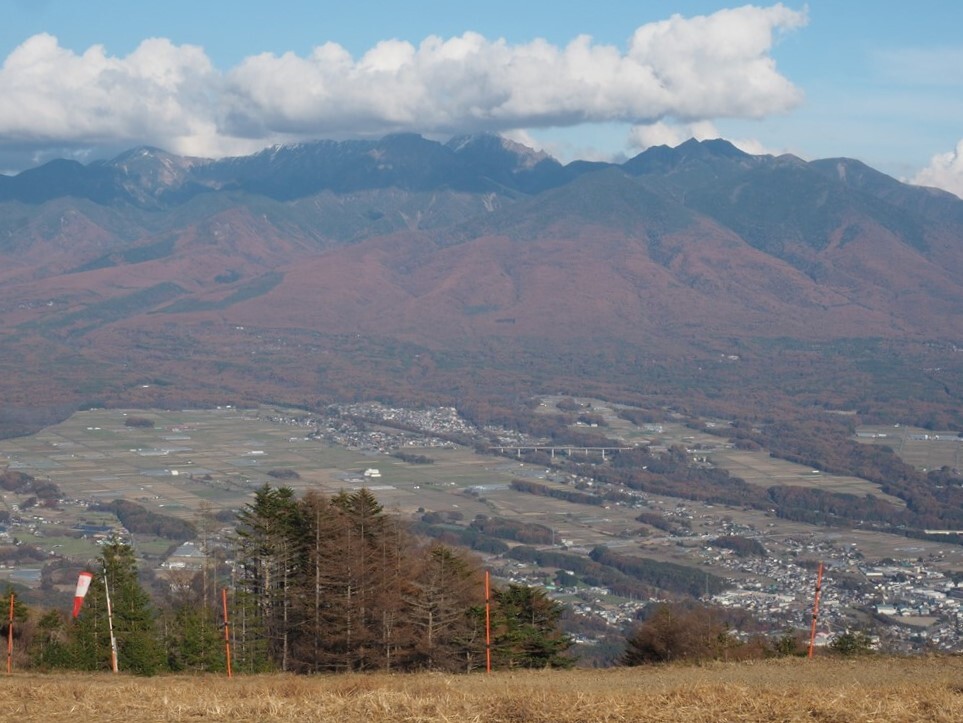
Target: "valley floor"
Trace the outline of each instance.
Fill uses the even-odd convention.
[[[109,675],[15,674],[0,681],[0,720],[15,720],[21,723],[86,720],[138,722],[203,719],[207,721],[326,720],[349,721],[462,721],[497,722],[684,721],[956,721],[963,720],[963,657],[868,657],[853,659],[784,659],[763,662],[686,667],[673,666],[589,671],[495,673],[460,676],[433,674],[409,675],[351,675],[304,677],[268,675],[235,678],[174,676],[145,679]]]

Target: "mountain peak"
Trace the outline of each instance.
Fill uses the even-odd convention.
[[[691,138],[674,148],[664,145],[650,147],[625,163],[623,167],[628,173],[637,175],[664,171],[695,162],[700,164],[721,162],[736,163],[755,157],[742,151],[730,142],[723,139],[698,140]]]

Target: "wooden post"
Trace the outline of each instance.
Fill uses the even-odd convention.
[[[485,571],[485,613],[486,635],[486,673],[491,674],[491,633],[490,610],[490,574],[488,570]]]
[[[10,597],[8,631],[7,648],[7,675],[12,674],[13,637],[15,604],[15,594],[11,589]]]
[[[228,678],[232,678],[232,667],[229,626],[227,599],[227,589],[222,587],[222,596],[224,623],[225,652],[226,656],[226,669]]]
[[[821,592],[821,584],[823,573],[823,563],[820,562],[818,568],[812,617],[810,641],[808,651],[808,657],[812,658],[814,654],[814,648],[817,625],[819,604]]]

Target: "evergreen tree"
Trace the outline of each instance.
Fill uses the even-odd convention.
[[[30,658],[34,667],[44,670],[74,667],[71,647],[69,643],[68,622],[64,612],[54,609],[46,612],[38,621],[37,630],[29,648]]]
[[[173,672],[219,672],[226,668],[223,630],[220,626],[219,615],[206,601],[204,571],[189,578],[171,578],[172,598],[162,614],[167,665]]]
[[[13,606],[13,632],[14,646],[13,653],[15,658],[22,658],[24,641],[30,636],[26,636],[29,612],[27,607],[15,592],[12,586],[8,585],[5,593],[1,599],[2,603],[2,625],[0,625],[0,639],[7,642],[10,631],[10,622],[11,602]]]
[[[142,675],[151,675],[161,671],[166,667],[163,647],[156,630],[156,616],[149,597],[138,580],[136,564],[132,548],[115,537],[103,545],[99,561],[102,572],[96,573],[72,633],[72,666],[85,670],[109,669],[111,660],[110,637],[108,625],[105,583],[109,586],[114,633],[117,644],[119,670]]]
[[[393,644],[395,619],[400,605],[400,590],[391,586],[389,578],[398,583],[400,576],[392,574],[402,558],[396,546],[389,541],[399,533],[370,490],[362,489],[350,494],[342,492],[331,501],[339,511],[341,520],[337,529],[338,537],[333,540],[335,553],[340,551],[341,563],[334,567],[330,588],[333,595],[332,606],[337,616],[329,630],[343,653],[344,669],[358,671],[388,667]]]
[[[289,669],[292,631],[297,627],[292,616],[296,581],[300,577],[303,547],[301,539],[304,529],[293,491],[288,487],[272,488],[266,484],[255,492],[255,500],[238,515],[238,559],[240,566],[238,610],[241,622],[238,655],[243,667],[249,670],[260,670],[270,661],[285,671]]]
[[[507,588],[493,591],[492,598],[493,605],[492,618],[494,663],[500,667],[546,668],[566,668],[574,665],[574,658],[565,654],[574,642],[559,629],[559,622],[563,609],[561,604],[548,598],[544,590],[511,583]]]

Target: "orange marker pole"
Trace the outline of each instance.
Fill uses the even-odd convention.
[[[227,589],[222,587],[222,596],[224,623],[225,650],[226,652],[226,669],[228,678],[232,678],[232,667],[230,641],[228,613],[227,600]]]
[[[485,571],[485,611],[486,633],[486,673],[491,674],[491,633],[490,610],[490,574],[488,570]]]
[[[14,605],[15,595],[11,590],[10,598],[8,632],[7,649],[7,675],[12,674],[13,635],[14,621]]]
[[[818,568],[812,617],[810,641],[808,651],[808,657],[813,658],[814,650],[819,605],[823,572],[823,564],[821,561]]]

